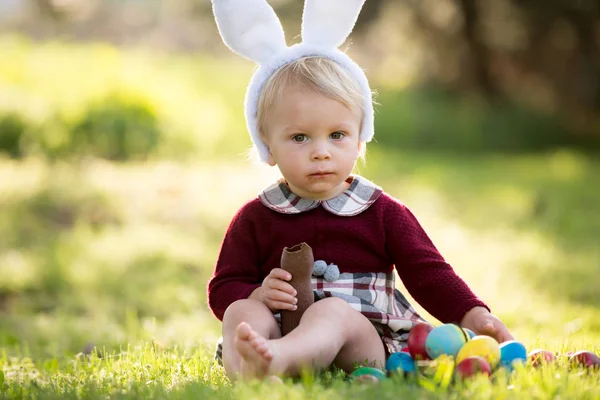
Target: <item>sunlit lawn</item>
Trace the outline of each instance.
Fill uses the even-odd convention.
[[[0,327],[5,396],[66,396],[181,397],[262,398],[268,389],[258,386],[231,388],[209,358],[220,327],[205,305],[205,284],[212,270],[223,231],[236,209],[277,176],[276,170],[242,161],[207,162],[188,165],[166,162],[146,164],[114,164],[92,160],[79,165],[59,164],[51,167],[38,160],[18,161],[0,161],[1,232],[0,273],[3,312]],[[600,233],[600,193],[593,182],[600,173],[598,158],[566,151],[544,155],[500,157],[492,156],[467,158],[405,152],[385,153],[374,145],[360,171],[406,203],[413,210],[447,259],[529,349],[543,347],[560,353],[580,349],[600,351],[600,300],[597,293],[600,256],[596,238]],[[269,393],[270,397],[358,398],[374,391],[386,399],[404,393],[409,396],[475,397],[593,397],[592,392],[600,392],[600,376],[568,372],[562,361],[557,371],[519,371],[517,378],[498,377],[494,386],[478,381],[470,387],[430,394],[413,383],[387,383],[378,388],[352,387],[339,380],[315,386],[312,380]],[[80,352],[88,353],[95,344],[104,358],[86,359]]]
[[[9,63],[0,63],[0,113],[16,113],[27,125],[28,158],[21,161],[0,160],[0,398],[208,398],[238,399],[285,398],[345,399],[350,398],[600,398],[600,374],[568,369],[563,356],[557,366],[539,371],[520,368],[512,378],[498,373],[491,384],[485,379],[430,393],[415,383],[394,379],[376,387],[352,385],[328,374],[305,378],[275,390],[270,385],[230,385],[211,358],[220,325],[207,309],[205,292],[226,226],[237,208],[277,177],[276,169],[252,164],[242,158],[248,141],[241,116],[243,91],[251,70],[250,63],[199,56],[160,54],[145,50],[120,50],[105,44],[36,43],[11,36],[0,40]],[[367,161],[358,171],[409,205],[454,268],[530,350],[539,346],[561,354],[582,348],[600,353],[600,215],[600,156],[567,150],[527,155],[421,153],[405,149],[398,131],[418,139],[469,141],[491,124],[496,129],[489,137],[510,142],[540,120],[501,114],[479,115],[483,108],[449,99],[386,93],[382,91],[377,137],[382,143],[369,145]],[[140,116],[126,107],[130,103],[147,107],[162,135],[148,162],[111,163],[87,157],[69,146],[78,133],[73,129],[100,99],[117,123],[136,121]],[[112,111],[114,93],[124,103]]]

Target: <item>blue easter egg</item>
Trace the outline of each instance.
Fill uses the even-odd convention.
[[[391,372],[402,371],[406,373],[411,373],[416,371],[415,363],[410,354],[405,352],[399,352],[391,354],[386,363],[386,371]]]
[[[464,344],[469,340],[468,334],[460,327],[455,324],[445,324],[433,329],[428,335],[426,341],[426,351],[431,359],[435,359],[443,354],[455,357]]]
[[[475,332],[467,328],[463,328],[464,331],[469,335],[469,339],[471,339],[477,335]]]
[[[505,367],[509,369],[512,369],[514,362],[521,362],[525,363],[527,360],[527,350],[523,344],[514,340],[513,340],[502,343],[500,346],[500,365]]]

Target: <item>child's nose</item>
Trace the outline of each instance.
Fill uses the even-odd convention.
[[[315,160],[325,160],[330,158],[331,154],[329,149],[326,143],[317,142],[313,150],[312,154],[312,158]]]

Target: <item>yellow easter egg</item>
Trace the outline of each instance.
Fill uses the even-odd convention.
[[[464,345],[458,353],[456,360],[457,364],[466,358],[474,356],[478,356],[484,358],[490,365],[493,369],[497,366],[500,360],[501,354],[498,342],[489,336],[480,335],[474,337]]]

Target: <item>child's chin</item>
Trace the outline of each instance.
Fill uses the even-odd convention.
[[[336,196],[339,194],[336,189],[337,187],[336,185],[326,184],[316,184],[318,185],[313,185],[309,188],[307,188],[306,193],[310,195],[313,198],[321,200],[326,200]]]

